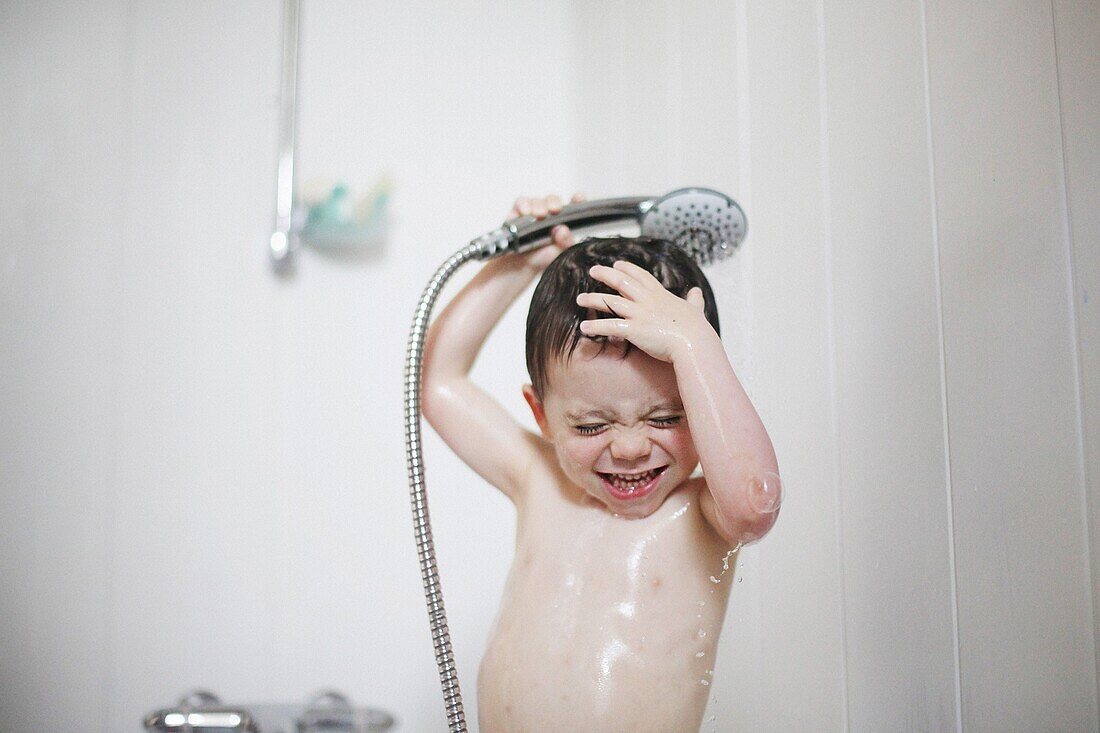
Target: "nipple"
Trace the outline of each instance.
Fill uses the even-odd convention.
[[[778,511],[783,500],[780,478],[776,472],[765,471],[762,476],[755,476],[748,482],[747,493],[748,503],[753,510],[759,514],[770,514]]]

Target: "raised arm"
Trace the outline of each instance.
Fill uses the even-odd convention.
[[[521,255],[506,255],[489,261],[434,320],[427,333],[422,381],[422,408],[425,418],[458,456],[478,474],[516,501],[525,476],[542,439],[524,428],[492,397],[469,379],[469,372],[485,340],[507,309],[562,248],[573,245],[573,235],[566,226],[554,229],[553,244]],[[561,198],[551,196],[544,199],[518,198],[509,216],[533,215],[540,219],[562,210]]]
[[[632,263],[619,261],[612,267],[596,266],[590,271],[593,277],[619,291],[619,296],[588,293],[578,296],[578,305],[616,314],[620,317],[583,321],[580,327],[585,334],[623,337],[655,358],[673,364],[677,385],[709,491],[700,495],[701,510],[712,527],[732,546],[761,539],[771,528],[777,517],[781,499],[777,461],[769,435],[730,364],[719,337],[703,316],[703,296],[695,287],[684,300],[667,291],[652,274]]]

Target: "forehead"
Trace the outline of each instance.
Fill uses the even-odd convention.
[[[583,337],[569,359],[553,359],[547,369],[547,385],[545,402],[552,403],[565,410],[604,407],[625,412],[647,409],[662,403],[679,404],[680,398],[672,364],[654,359],[638,348],[632,348],[624,359],[622,346],[608,345],[601,353],[599,343]]]

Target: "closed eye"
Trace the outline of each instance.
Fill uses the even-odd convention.
[[[580,435],[595,435],[602,431],[607,426],[602,423],[594,423],[592,424],[587,424],[575,425],[574,428]]]
[[[681,422],[683,416],[669,416],[665,417],[650,418],[649,423],[654,426],[664,428],[676,426]]]

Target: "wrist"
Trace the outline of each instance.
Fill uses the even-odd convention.
[[[552,245],[545,245],[516,256],[521,259],[524,267],[530,272],[532,276],[539,276],[552,261],[556,258],[560,251]]]
[[[671,359],[674,365],[678,362],[690,363],[698,360],[703,353],[716,351],[725,356],[724,348],[720,339],[708,322],[704,321],[699,327],[683,330],[674,341],[670,351]]]
[[[488,261],[484,267],[490,270],[495,275],[522,277],[526,281],[539,274],[541,269],[531,262],[530,257],[535,252],[527,252],[519,254],[511,253],[496,257]]]

